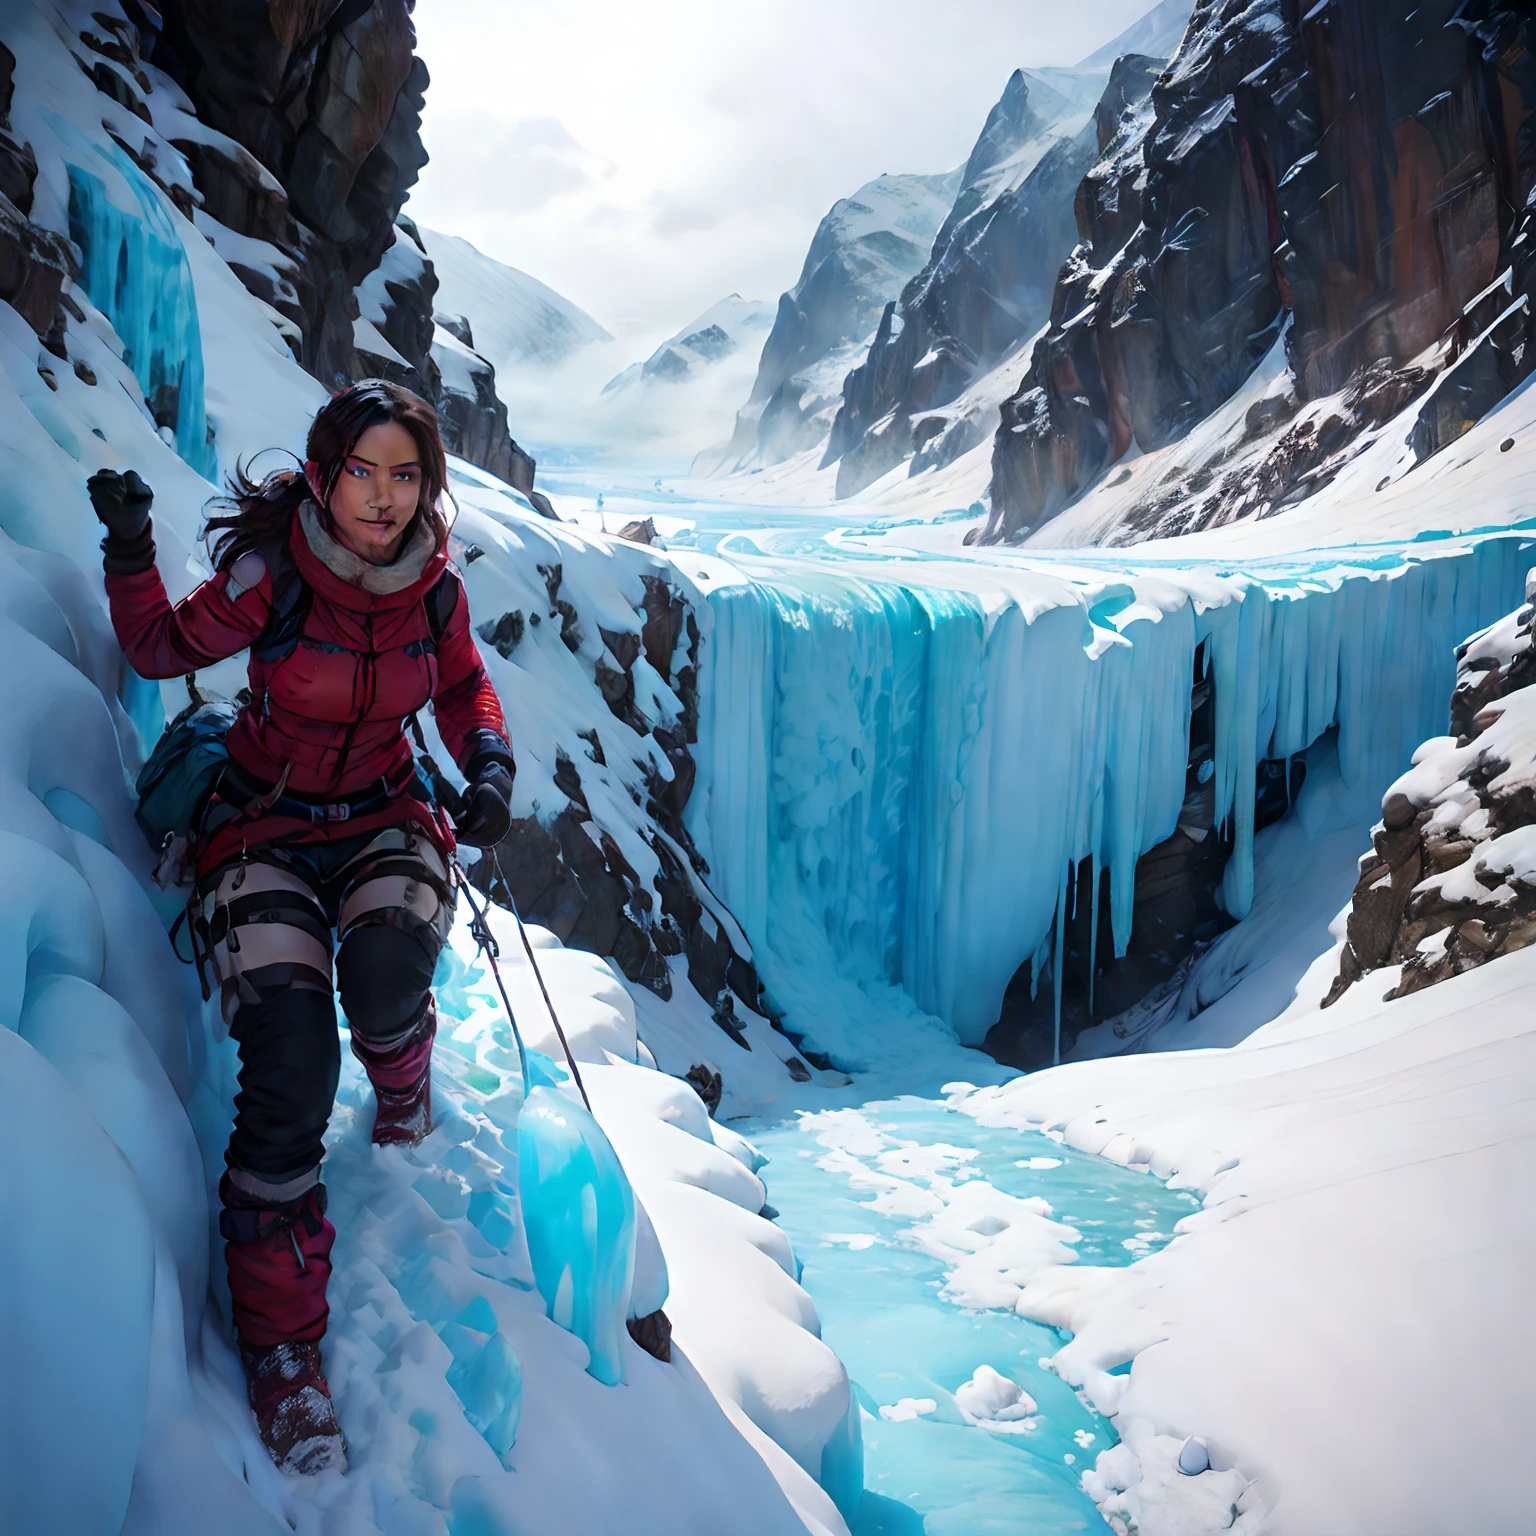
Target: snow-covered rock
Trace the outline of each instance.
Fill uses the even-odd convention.
[[[714,473],[776,463],[824,443],[841,397],[843,376],[862,359],[884,307],[920,269],[959,188],[959,169],[943,176],[883,175],[835,203],[818,225],[796,285],[781,296],[746,406],[739,412],[730,442],[701,456],[695,473]]]
[[[1372,832],[1372,851],[1360,858],[1360,875],[1348,913],[1338,975],[1324,1003],[1327,1007],[1370,971],[1394,964],[1401,967],[1393,995],[1406,995],[1536,942],[1536,686],[1531,681],[1531,627],[1536,608],[1528,604],[1469,639],[1458,649],[1458,677],[1450,711],[1456,734],[1429,739],[1414,754],[1414,766],[1389,787],[1382,801],[1383,819]]]
[[[1122,1444],[1102,1454],[1083,1482],[1116,1530],[1171,1531],[1518,1529],[1519,1491],[1477,1472],[1479,1456],[1518,1456],[1520,1429],[1483,1414],[1536,1359],[1526,1293],[1534,1231],[1524,1198],[1527,1097],[1536,1055],[1528,998],[1536,962],[1526,950],[1412,995],[1383,1000],[1380,986],[1355,985],[1326,1012],[1319,1005],[1338,963],[1332,950],[1313,963],[1288,1010],[1236,1047],[1078,1063],[951,1099],[987,1125],[1045,1128],[1081,1150],[1146,1161],[1152,1175],[1204,1194],[1203,1209],[1180,1222],[1170,1246],[1120,1271],[1080,1265],[1039,1270],[1021,1290],[1018,1312],[1071,1333],[1053,1367],[1114,1419]],[[1426,1319],[1455,1318],[1457,1347],[1446,1350]],[[1188,1473],[1190,1436],[1204,1441],[1211,1470]]]
[[[701,447],[729,432],[731,402],[745,396],[774,318],[773,305],[732,294],[709,307],[653,350],[649,356],[608,379],[591,414],[598,435],[630,443],[644,443],[649,452],[688,462]]]

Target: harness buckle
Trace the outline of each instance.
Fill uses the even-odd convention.
[[[327,802],[323,808],[324,819],[329,822],[344,822],[350,818],[352,811],[351,803],[345,801],[338,802]]]

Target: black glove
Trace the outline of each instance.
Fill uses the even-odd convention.
[[[107,530],[101,544],[106,574],[121,575],[137,574],[152,568],[155,554],[150,513],[154,493],[135,471],[120,472],[101,469],[87,480],[87,488],[94,511]]]
[[[463,797],[461,812],[457,818],[456,832],[459,841],[483,849],[501,843],[511,827],[510,801],[514,775],[506,763],[498,761],[485,765],[470,784]]]

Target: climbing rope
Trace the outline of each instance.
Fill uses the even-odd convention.
[[[487,909],[480,906],[457,858],[453,862],[454,875],[469,904],[473,915],[470,925],[471,935],[489,965],[519,1049],[525,1094],[529,1086],[528,1056],[498,965],[499,946],[487,922]],[[532,946],[493,848],[492,859],[521,938],[524,949],[566,1059],[568,1067],[586,1108],[591,1113],[591,1104],[573,1054],[535,957]]]

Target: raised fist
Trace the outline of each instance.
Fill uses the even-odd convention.
[[[138,542],[148,529],[154,493],[135,470],[122,472],[101,469],[87,480],[87,488],[94,511],[107,530],[108,537],[126,544]]]

